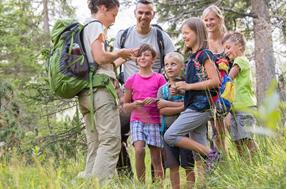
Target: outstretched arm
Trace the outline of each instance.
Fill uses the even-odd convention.
[[[121,49],[111,52],[109,52],[105,51],[104,42],[101,38],[100,36],[99,38],[95,40],[92,44],[92,54],[94,59],[97,63],[98,64],[109,64],[111,63],[115,60],[120,57],[124,59],[127,59],[134,55],[134,50],[132,49]]]

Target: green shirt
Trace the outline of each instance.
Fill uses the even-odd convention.
[[[251,68],[248,60],[245,56],[241,56],[234,59],[234,65],[238,65],[240,69],[239,73],[237,75],[234,80],[235,82],[235,100],[233,104],[234,109],[239,109],[248,107],[252,106],[256,106],[256,98],[255,93],[253,89],[252,82]]]

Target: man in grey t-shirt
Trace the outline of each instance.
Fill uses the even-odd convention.
[[[136,25],[129,28],[126,37],[125,42],[123,47],[121,47],[121,42],[122,36],[125,30],[119,31],[116,37],[114,45],[114,50],[125,48],[137,48],[144,44],[148,44],[152,46],[156,50],[157,54],[156,60],[153,66],[153,71],[159,72],[161,68],[161,56],[176,50],[168,34],[158,28],[151,25],[151,22],[155,15],[154,7],[152,1],[146,0],[138,0],[136,6],[134,13],[137,22]],[[125,60],[120,58],[115,61],[115,64],[118,66],[124,63],[122,66],[123,76],[123,80],[124,82],[131,76],[136,73],[139,69],[136,63],[134,58],[130,60]],[[127,172],[132,178],[132,172],[129,157],[126,150],[123,145],[117,167],[120,175],[123,172]],[[121,116],[121,120],[122,138],[122,142],[126,144],[127,134],[129,131],[129,124],[123,124],[123,116]],[[160,48],[158,44],[158,31],[160,30],[164,47],[163,54],[160,54]],[[122,132],[126,130],[126,133]]]
[[[151,22],[155,15],[155,13],[152,1],[144,0],[138,0],[134,13],[137,21],[136,25],[129,28],[126,39],[124,44],[124,48],[136,48],[140,47],[144,43],[151,45],[155,49],[157,53],[156,61],[153,65],[153,71],[157,72],[161,69],[161,65],[160,58],[161,57],[160,50],[158,45],[157,30],[161,32],[164,45],[164,50],[163,55],[176,50],[168,34],[157,27],[152,27]],[[124,82],[129,77],[138,71],[138,67],[135,62],[135,60],[128,60],[122,67],[124,75]],[[118,31],[114,45],[115,50],[121,48],[121,40],[122,35],[125,30]],[[126,60],[121,59],[116,61],[116,64],[119,65],[125,62]]]

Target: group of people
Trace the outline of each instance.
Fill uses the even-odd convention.
[[[123,125],[130,127],[130,134],[135,153],[135,167],[137,179],[141,182],[145,183],[145,146],[149,146],[153,172],[153,180],[160,182],[164,177],[164,167],[170,169],[170,177],[172,188],[180,188],[179,165],[186,170],[186,179],[190,189],[195,181],[195,174],[203,183],[205,173],[211,171],[220,157],[220,153],[226,150],[224,139],[225,131],[223,118],[216,118],[212,121],[216,147],[209,147],[207,137],[208,122],[212,117],[213,106],[212,102],[217,96],[211,92],[212,97],[206,94],[219,88],[221,81],[218,66],[214,63],[220,58],[228,59],[227,72],[234,81],[235,87],[235,99],[233,106],[230,136],[237,146],[240,155],[246,147],[251,154],[256,151],[256,144],[251,134],[246,128],[254,125],[255,121],[252,116],[239,110],[256,107],[256,100],[252,85],[250,64],[244,54],[245,48],[245,38],[240,32],[227,32],[224,23],[224,18],[219,8],[213,5],[205,9],[201,18],[192,17],[183,23],[180,30],[184,44],[184,52],[189,55],[186,61],[181,53],[175,52],[175,48],[169,35],[156,26],[152,26],[151,22],[155,15],[154,7],[152,1],[146,0],[138,0],[134,12],[137,21],[136,25],[119,32],[116,38],[113,52],[105,51],[106,29],[114,23],[120,5],[118,0],[89,0],[88,5],[91,12],[91,18],[86,21],[99,20],[88,25],[84,31],[84,43],[89,61],[95,61],[99,66],[97,73],[108,75],[113,82],[118,86],[116,68],[120,66],[123,73],[122,96],[119,92],[119,101],[115,100],[105,88],[94,88],[93,95],[87,89],[79,94],[79,104],[86,123],[86,133],[88,148],[85,170],[77,176],[83,178],[96,177],[102,186],[114,176],[119,159],[127,160],[121,156],[128,156],[128,153],[120,153],[124,149],[122,145],[126,140],[129,129],[123,128]],[[94,124],[90,118],[90,95],[94,96]],[[122,113],[128,116],[128,124],[124,124]],[[130,167],[130,161],[122,164]],[[196,166],[197,174],[194,173],[194,163]],[[164,45],[159,47],[159,40]],[[93,124],[94,128],[88,127]]]

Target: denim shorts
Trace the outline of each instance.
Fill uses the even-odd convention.
[[[144,141],[145,143],[145,144],[161,148],[163,148],[163,142],[160,133],[160,124],[153,124],[143,123],[139,121],[132,121],[130,124],[131,129],[132,143],[136,142],[137,141]]]
[[[231,138],[234,142],[235,141],[243,139],[252,139],[253,137],[251,131],[250,133],[250,129],[256,125],[256,120],[251,114],[244,112],[232,112],[231,115],[231,125],[230,132]]]

